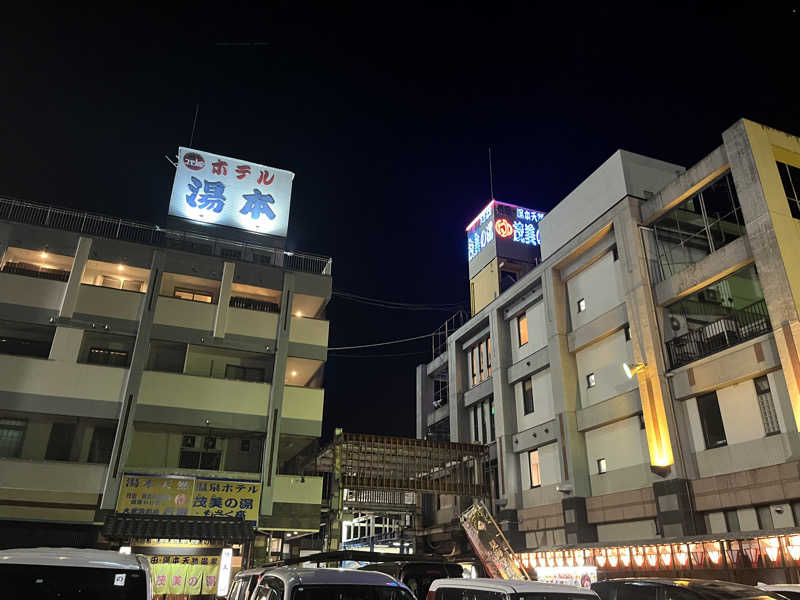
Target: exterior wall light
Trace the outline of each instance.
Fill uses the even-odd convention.
[[[633,378],[637,374],[642,371],[647,367],[646,363],[637,363],[631,366],[624,362],[622,366],[625,374],[629,379]]]

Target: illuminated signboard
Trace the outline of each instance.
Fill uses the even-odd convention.
[[[466,229],[468,241],[467,246],[468,257],[470,261],[495,240],[509,241],[528,246],[540,246],[539,222],[544,218],[544,213],[514,205],[496,201],[492,201],[469,225]]]
[[[286,237],[288,225],[292,184],[295,173],[201,151],[180,147],[169,209],[170,215],[205,223],[228,226],[253,232]]]

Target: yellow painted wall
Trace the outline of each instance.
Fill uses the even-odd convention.
[[[497,270],[497,259],[495,258],[474,277],[470,280],[470,291],[472,312],[473,316],[479,312],[499,295],[499,278]]]
[[[232,334],[236,334],[269,339],[275,339],[277,335],[278,313],[269,313],[230,307],[228,313],[226,333]]]
[[[270,384],[220,379],[151,371],[144,371],[138,402],[145,405],[186,408],[198,410],[230,412],[244,414],[265,415],[270,389]]]
[[[281,502],[303,504],[320,504],[322,496],[322,477],[312,476],[307,476],[303,477],[291,475],[276,475],[273,502]]]
[[[194,329],[213,330],[213,322],[216,312],[217,305],[166,297],[158,297],[154,323]]]
[[[84,364],[79,364],[18,356],[0,355],[0,390],[50,396],[80,398],[118,403],[124,373],[123,369]]]
[[[327,347],[328,343],[329,323],[327,320],[322,320],[306,318],[299,318],[292,315],[289,341]]]
[[[137,320],[140,307],[146,296],[141,293],[91,285],[81,284],[75,312],[90,315],[96,315],[127,320]]]
[[[282,413],[282,418],[302,419],[306,420],[321,421],[322,417],[324,400],[324,390],[310,388],[291,386],[285,386]]]
[[[66,282],[34,278],[7,273],[0,273],[0,302],[49,309],[58,309],[66,287]]]

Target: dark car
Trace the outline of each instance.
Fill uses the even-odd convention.
[[[457,564],[439,562],[399,561],[378,563],[361,567],[360,570],[378,571],[390,575],[407,586],[419,600],[424,599],[431,584],[435,579],[452,578],[461,578],[463,574],[463,568]]]
[[[591,588],[600,596],[601,600],[744,600],[786,600],[776,593],[741,584],[726,581],[697,579],[623,578],[602,581],[592,584]]]

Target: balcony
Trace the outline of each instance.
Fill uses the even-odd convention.
[[[771,326],[765,301],[759,300],[739,310],[732,310],[726,315],[696,329],[672,339],[666,343],[671,368],[674,369],[738,344],[771,331]]]
[[[272,265],[290,270],[326,276],[331,276],[332,258],[296,252],[186,232],[168,230],[152,225],[80,211],[21,201],[4,197],[0,199],[0,219],[79,233],[91,236],[102,237],[201,254],[229,258],[265,265]]]

